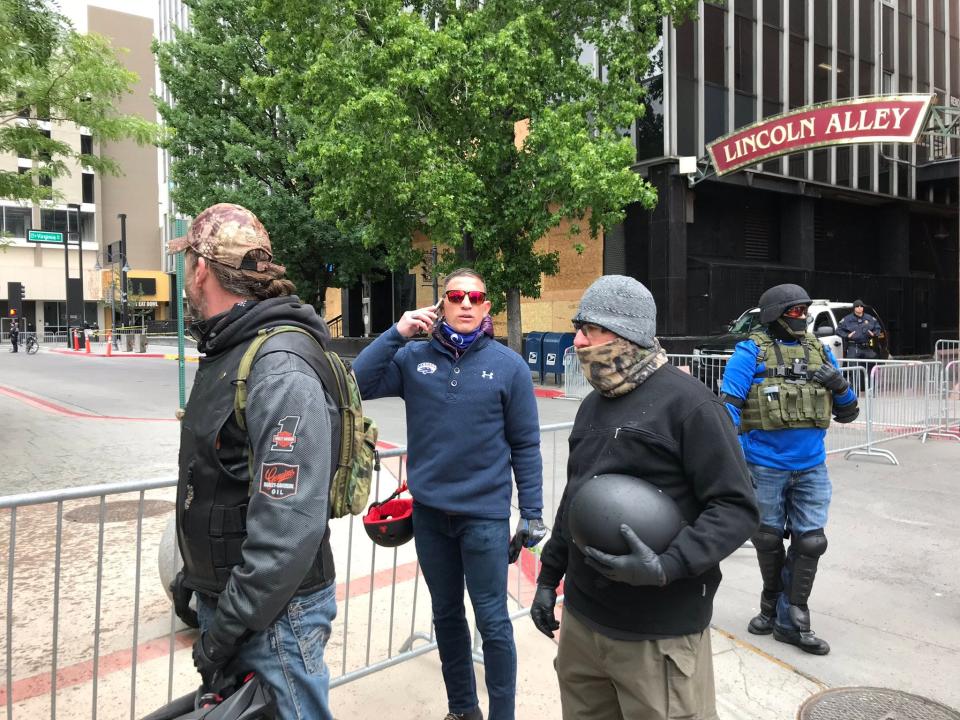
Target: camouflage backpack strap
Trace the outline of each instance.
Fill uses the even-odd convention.
[[[316,342],[315,338],[308,332],[301,328],[293,326],[276,326],[260,330],[245,352],[241,359],[235,383],[236,387],[234,402],[234,408],[237,422],[241,429],[246,433],[245,411],[247,400],[247,379],[258,352],[267,340],[281,333],[290,332],[296,332],[306,335]]]

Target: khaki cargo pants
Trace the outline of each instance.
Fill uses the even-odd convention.
[[[558,654],[555,663],[559,681],[563,720],[716,720],[715,693],[709,628],[701,633],[663,640],[623,641],[610,639],[591,630],[566,611],[562,618]]]

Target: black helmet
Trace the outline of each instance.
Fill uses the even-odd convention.
[[[630,551],[620,531],[621,524],[627,524],[644,543],[657,553],[663,552],[680,530],[684,522],[679,510],[673,500],[653,485],[643,479],[623,474],[604,474],[591,477],[573,497],[569,510],[569,528],[575,544],[582,550],[586,545],[611,554],[625,554]]]
[[[249,673],[244,679],[227,697],[208,692],[202,687],[195,692],[184,696],[143,718],[143,720],[274,720],[276,716],[275,700],[268,686],[253,673]]]
[[[413,537],[413,522],[412,518],[413,498],[399,498],[398,496],[408,488],[405,482],[397,491],[384,501],[371,504],[363,518],[364,528],[367,534],[374,543],[383,547],[396,547],[406,543]]]
[[[812,301],[807,292],[800,285],[790,284],[782,284],[770,288],[762,294],[759,300],[760,314],[760,323],[765,324],[772,323],[788,309],[797,305],[811,305]]]

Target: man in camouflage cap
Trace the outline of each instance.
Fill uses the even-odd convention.
[[[199,213],[185,237],[170,244],[171,252],[185,251],[186,292],[194,319],[192,330],[203,357],[182,419],[176,528],[184,566],[174,583],[176,607],[186,609],[191,593],[196,593],[201,634],[194,646],[194,662],[209,690],[225,687],[233,676],[252,670],[274,691],[280,718],[329,719],[329,673],[322,657],[336,612],[334,567],[329,542],[329,486],[340,443],[339,409],[313,369],[330,337],[326,325],[311,306],[300,303],[281,266],[274,263],[268,232],[254,214],[239,205],[217,204]],[[292,326],[303,331],[274,333],[259,351],[248,374],[245,422],[239,422],[234,406],[240,362],[254,338],[265,329]]]
[[[565,609],[556,662],[564,720],[594,717],[716,719],[709,622],[720,577],[719,562],[749,538],[758,522],[757,506],[737,438],[722,405],[706,387],[669,363],[655,336],[656,307],[652,295],[640,282],[625,276],[603,276],[586,289],[574,320],[576,354],[594,391],[583,400],[571,433],[567,483],[553,524],[553,533],[545,548],[530,616],[538,629],[550,637],[560,627],[555,615],[558,584],[565,578]],[[601,474],[640,476],[674,501],[686,523],[662,553],[656,554],[626,524],[617,528],[631,552],[613,556],[587,545],[581,549],[571,540],[569,504],[581,489]]]

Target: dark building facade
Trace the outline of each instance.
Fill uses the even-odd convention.
[[[678,157],[704,157],[708,143],[743,126],[811,104],[871,95],[934,94],[933,105],[960,110],[960,4],[955,0],[728,0],[722,3],[699,2],[697,19],[676,27],[668,18],[663,24],[662,74],[651,79],[648,115],[636,125],[638,168],[657,187],[661,198],[652,213],[632,206],[622,227],[611,230],[605,240],[604,273],[628,273],[648,284],[658,301],[660,333],[667,336],[699,335],[715,331],[755,303],[763,289],[780,282],[799,282],[815,297],[847,301],[860,298],[877,307],[890,329],[895,354],[927,353],[939,337],[958,337],[958,215],[960,140],[925,133],[916,144],[869,144],[815,149],[768,161],[722,177],[711,176],[691,186],[688,176],[679,174]]]

